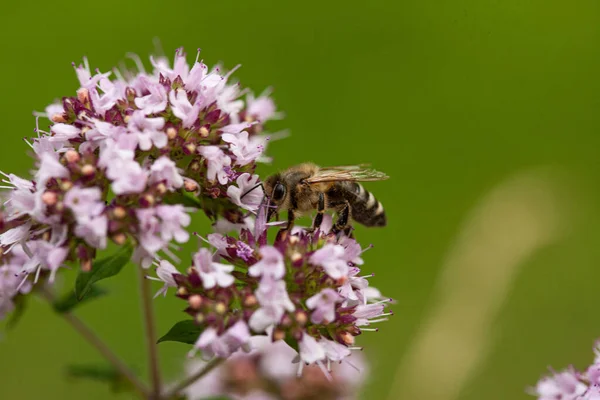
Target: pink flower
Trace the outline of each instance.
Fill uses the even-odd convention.
[[[311,315],[311,321],[316,324],[335,322],[335,311],[336,303],[341,302],[342,298],[336,291],[330,288],[327,288],[322,290],[322,291],[306,300],[306,304],[309,309],[314,310]]]
[[[195,268],[198,272],[202,280],[203,285],[205,289],[210,289],[216,286],[227,287],[234,283],[234,277],[230,274],[235,268],[231,265],[222,264],[212,261],[212,254],[207,248],[202,248],[193,256],[193,263]]]
[[[249,139],[249,133],[244,131],[237,134],[224,133],[222,136],[223,141],[230,143],[230,151],[236,156],[235,163],[236,165],[243,166],[256,161],[262,154],[264,150],[263,140],[259,137],[255,136]]]
[[[334,279],[340,279],[348,276],[349,269],[344,247],[339,245],[328,243],[311,255],[309,260],[311,264],[322,266],[327,274]]]
[[[229,186],[227,190],[227,194],[233,203],[241,207],[250,211],[256,211],[263,200],[264,196],[264,193],[261,187],[257,187],[259,180],[259,175],[251,175],[248,173],[244,173],[236,179],[237,186]]]
[[[59,162],[56,154],[46,153],[42,153],[40,156],[40,165],[38,170],[36,174],[36,182],[38,187],[45,188],[47,181],[52,178],[67,178],[70,174],[67,168],[65,167]]]
[[[145,115],[156,114],[164,111],[168,103],[167,92],[163,85],[150,81],[146,76],[141,76],[138,82],[144,86],[144,87],[149,93],[148,95],[140,97],[136,97],[134,101],[136,105]]]
[[[316,339],[306,333],[302,335],[302,338],[299,342],[299,354],[300,358],[303,362],[307,364],[312,364],[324,360],[326,357],[325,349],[322,345],[318,343]]]
[[[225,155],[221,149],[216,146],[203,146],[198,149],[198,153],[206,158],[208,167],[207,172],[207,178],[211,181],[217,180],[222,185],[226,184],[229,180],[228,174],[224,168],[231,166],[231,160],[229,156]]]
[[[184,181],[175,163],[169,158],[165,156],[162,156],[155,161],[150,168],[150,177],[149,182],[152,184],[163,182],[166,186],[168,190],[173,191],[183,186]]]
[[[199,112],[201,108],[201,102],[196,102],[193,106],[189,101],[187,93],[184,89],[178,89],[177,91],[173,90],[169,93],[169,98],[173,114],[178,118],[182,120],[182,125],[186,128],[190,128],[195,123],[198,118]]]
[[[178,275],[179,271],[169,262],[165,260],[161,260],[158,267],[156,269],[156,273],[158,276],[158,278],[148,277],[146,278],[153,280],[162,281],[165,285],[155,294],[154,298],[155,298],[162,294],[166,296],[168,288],[171,287],[177,288],[177,284],[174,279],[173,275]]]
[[[275,104],[269,96],[269,91],[267,91],[257,98],[256,99],[252,93],[247,94],[247,114],[257,121],[263,122],[274,119],[278,119],[282,118],[282,114],[277,112]]]
[[[52,142],[63,144],[67,142],[71,139],[73,139],[79,136],[82,130],[74,126],[62,123],[58,123],[51,126],[51,131],[54,135],[48,139]]]
[[[75,235],[84,239],[90,246],[101,249],[106,247],[107,240],[108,220],[105,215],[100,215],[96,216],[92,216],[87,218],[82,218],[78,220],[75,230]]]
[[[248,270],[249,275],[255,277],[261,276],[276,279],[282,279],[285,274],[285,266],[283,256],[274,246],[264,246],[259,249],[259,251],[261,258],[258,262],[251,266]]]
[[[107,122],[97,119],[92,122],[94,122],[93,128],[89,130],[85,133],[86,139],[93,142],[98,142],[98,143],[107,139],[112,139],[116,140],[120,136],[126,134],[127,131],[125,127],[121,126],[117,126]]]
[[[286,285],[284,281],[277,281],[266,275],[261,281],[255,294],[261,307],[252,314],[249,321],[250,327],[256,332],[263,332],[269,326],[280,321],[286,311],[291,312],[296,308],[290,299],[286,289]]]
[[[95,187],[89,188],[82,188],[78,186],[74,186],[64,195],[64,205],[71,209],[76,219],[86,219],[90,216],[96,216],[102,213],[105,207],[102,198],[102,194],[99,188]]]
[[[326,339],[320,339],[319,343],[325,351],[326,357],[329,360],[333,362],[340,362],[350,355],[351,353],[347,346],[346,346],[334,341]]]
[[[539,381],[536,387],[536,393],[538,397],[538,400],[554,400],[558,399],[571,400],[575,400],[577,399],[586,392],[587,386],[578,380],[574,372],[570,371],[565,371],[555,374],[551,377],[547,377]]]
[[[201,334],[195,344],[193,349],[190,351],[189,356],[195,355],[196,351],[201,350],[203,358],[208,359],[215,357],[219,357],[224,358],[228,357],[239,349],[248,342],[251,336],[248,327],[244,321],[238,321],[222,335],[220,337],[215,328],[210,327]]]
[[[162,238],[166,243],[174,239],[179,243],[184,243],[188,241],[189,237],[189,233],[182,227],[186,227],[191,223],[191,218],[185,211],[183,205],[162,205],[155,208],[156,215],[161,219],[161,224],[160,233]]]
[[[37,274],[33,282],[37,282],[37,278],[41,269],[45,269],[50,271],[49,283],[54,281],[57,270],[62,264],[68,253],[68,248],[64,247],[58,247],[58,245],[42,240],[28,241],[26,247],[31,256],[22,267],[23,272],[28,275],[33,273]]]
[[[129,120],[128,125],[129,131],[137,136],[139,148],[145,151],[151,149],[153,144],[156,148],[161,148],[167,145],[168,139],[166,135],[162,130],[165,123],[164,119],[160,117],[152,118],[147,118],[142,111],[134,111]]]

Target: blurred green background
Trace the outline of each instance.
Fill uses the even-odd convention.
[[[278,105],[287,115],[271,129],[290,128],[292,136],[269,146],[274,165],[260,167],[261,175],[307,160],[326,165],[370,162],[393,179],[368,185],[386,206],[390,226],[381,230],[358,229],[357,238],[376,247],[365,255],[365,271],[377,273],[371,282],[397,301],[394,317],[376,333],[366,334],[359,339],[370,359],[372,372],[363,399],[526,399],[525,387],[534,384],[549,364],[559,369],[571,363],[583,367],[592,361],[591,345],[600,334],[597,285],[600,280],[600,168],[598,159],[600,115],[600,4],[595,0],[513,0],[289,2],[114,1],[87,2],[69,0],[60,2],[19,2],[4,6],[0,18],[2,95],[1,100],[3,141],[0,147],[0,170],[24,174],[32,164],[21,137],[33,135],[33,110],[41,110],[56,98],[74,94],[78,84],[70,63],[88,55],[91,65],[104,71],[124,60],[127,52],[136,52],[144,59],[154,51],[153,38],[159,38],[167,55],[183,45],[192,58],[198,46],[209,66],[221,60],[227,66],[244,65],[234,76],[258,93],[271,85]],[[0,399],[103,399],[113,396],[104,385],[69,381],[64,378],[65,363],[98,361],[100,357],[40,301],[34,301],[18,327],[0,340]],[[125,360],[145,374],[145,351],[134,269],[130,268],[105,284],[114,294],[77,311]],[[507,211],[494,221],[511,220],[511,207],[539,184],[541,191],[532,197],[532,222],[520,213],[512,230],[496,229],[484,210],[482,223],[466,237],[461,233],[488,194],[520,174],[534,177],[501,198]],[[408,358],[435,314],[449,317],[448,329],[436,332],[438,345],[427,358]],[[468,260],[481,269],[464,279],[443,279],[453,276],[451,257],[471,242],[479,256]],[[187,346],[167,342],[159,347],[166,375],[173,380],[180,374]],[[182,302],[171,297],[155,301],[160,333],[182,318]],[[519,237],[538,221],[542,227],[531,235],[549,234],[552,239],[535,241],[522,257],[510,257]],[[472,326],[468,315],[492,293],[497,293],[493,312],[488,310],[482,326]],[[463,306],[445,314],[442,306],[449,291],[463,297]],[[475,339],[486,344],[474,363],[467,344]],[[507,282],[491,278],[499,267],[512,271]],[[209,226],[203,216],[196,217],[198,230],[206,232]],[[469,372],[459,380],[451,372],[467,366]],[[65,291],[75,270],[66,272]],[[536,208],[537,200],[557,205]]]

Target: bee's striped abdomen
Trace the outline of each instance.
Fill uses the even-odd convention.
[[[351,209],[351,216],[353,220],[368,227],[380,227],[386,225],[386,217],[383,205],[377,200],[373,194],[369,192],[359,183],[353,182],[347,184],[347,189],[353,192],[354,196],[349,196],[348,195]]]

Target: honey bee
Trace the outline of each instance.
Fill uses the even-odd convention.
[[[339,215],[331,231],[336,234],[342,231],[349,232],[349,218],[367,227],[381,227],[386,225],[386,215],[382,204],[358,182],[365,181],[375,181],[389,179],[386,174],[370,169],[366,169],[364,165],[329,167],[322,168],[310,163],[304,163],[290,168],[282,172],[270,176],[264,183],[264,191],[269,200],[267,220],[280,211],[288,211],[287,230],[291,229],[297,216],[304,214],[313,210],[317,210],[313,228],[318,229],[322,222],[325,210],[334,210]]]

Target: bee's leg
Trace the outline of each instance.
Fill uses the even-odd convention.
[[[333,234],[337,234],[342,231],[348,227],[348,224],[350,209],[348,202],[346,202],[342,209],[339,212],[339,216],[337,220],[332,229]]]
[[[286,230],[289,231],[293,228],[295,220],[295,214],[293,209],[289,209],[288,212],[287,223]]]
[[[314,220],[313,231],[315,231],[319,229],[323,220],[323,216],[325,209],[325,197],[324,193],[320,192],[318,201],[317,214]]]

